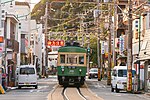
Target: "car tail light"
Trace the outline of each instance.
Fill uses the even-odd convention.
[[[25,84],[23,83],[18,83],[21,84]]]

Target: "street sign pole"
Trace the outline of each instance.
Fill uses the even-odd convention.
[[[97,31],[98,35],[97,40],[97,54],[98,68],[98,81],[101,81],[101,63],[100,54],[101,56],[100,47],[100,30],[101,32],[99,25],[100,27],[99,22],[101,17],[101,13],[99,13],[100,7],[100,3],[99,5],[100,1],[98,0],[97,3],[97,9],[98,7],[97,14],[98,12],[97,16],[94,17],[96,17]],[[99,17],[100,17],[100,18],[99,19]]]

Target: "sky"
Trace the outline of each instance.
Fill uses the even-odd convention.
[[[31,0],[31,9],[33,9],[34,5],[37,4],[40,0]],[[15,1],[20,1],[20,2],[23,2],[26,1],[26,0],[15,0]],[[27,0],[27,1],[29,1]]]

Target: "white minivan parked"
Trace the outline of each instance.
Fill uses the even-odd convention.
[[[111,90],[113,93],[115,89],[117,93],[121,90],[126,90],[127,88],[127,66],[116,66],[112,69],[111,78]],[[133,67],[132,70],[132,80],[133,80],[135,73],[136,75],[136,71]]]
[[[37,74],[36,69],[34,65],[22,65],[18,67],[17,66],[16,73],[16,84],[18,87],[18,88],[31,86],[35,87],[36,90],[38,86],[37,81]]]

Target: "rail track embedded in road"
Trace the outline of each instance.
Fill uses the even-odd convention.
[[[48,97],[49,99],[47,100],[102,100],[104,99],[100,98],[90,91],[89,90],[87,86],[85,85],[81,87],[69,86],[64,87],[60,85],[59,85],[55,88],[54,88],[53,92],[50,93]]]
[[[81,92],[79,87],[64,87],[63,92],[62,90],[62,95],[64,99],[65,100],[88,100],[86,98]]]

